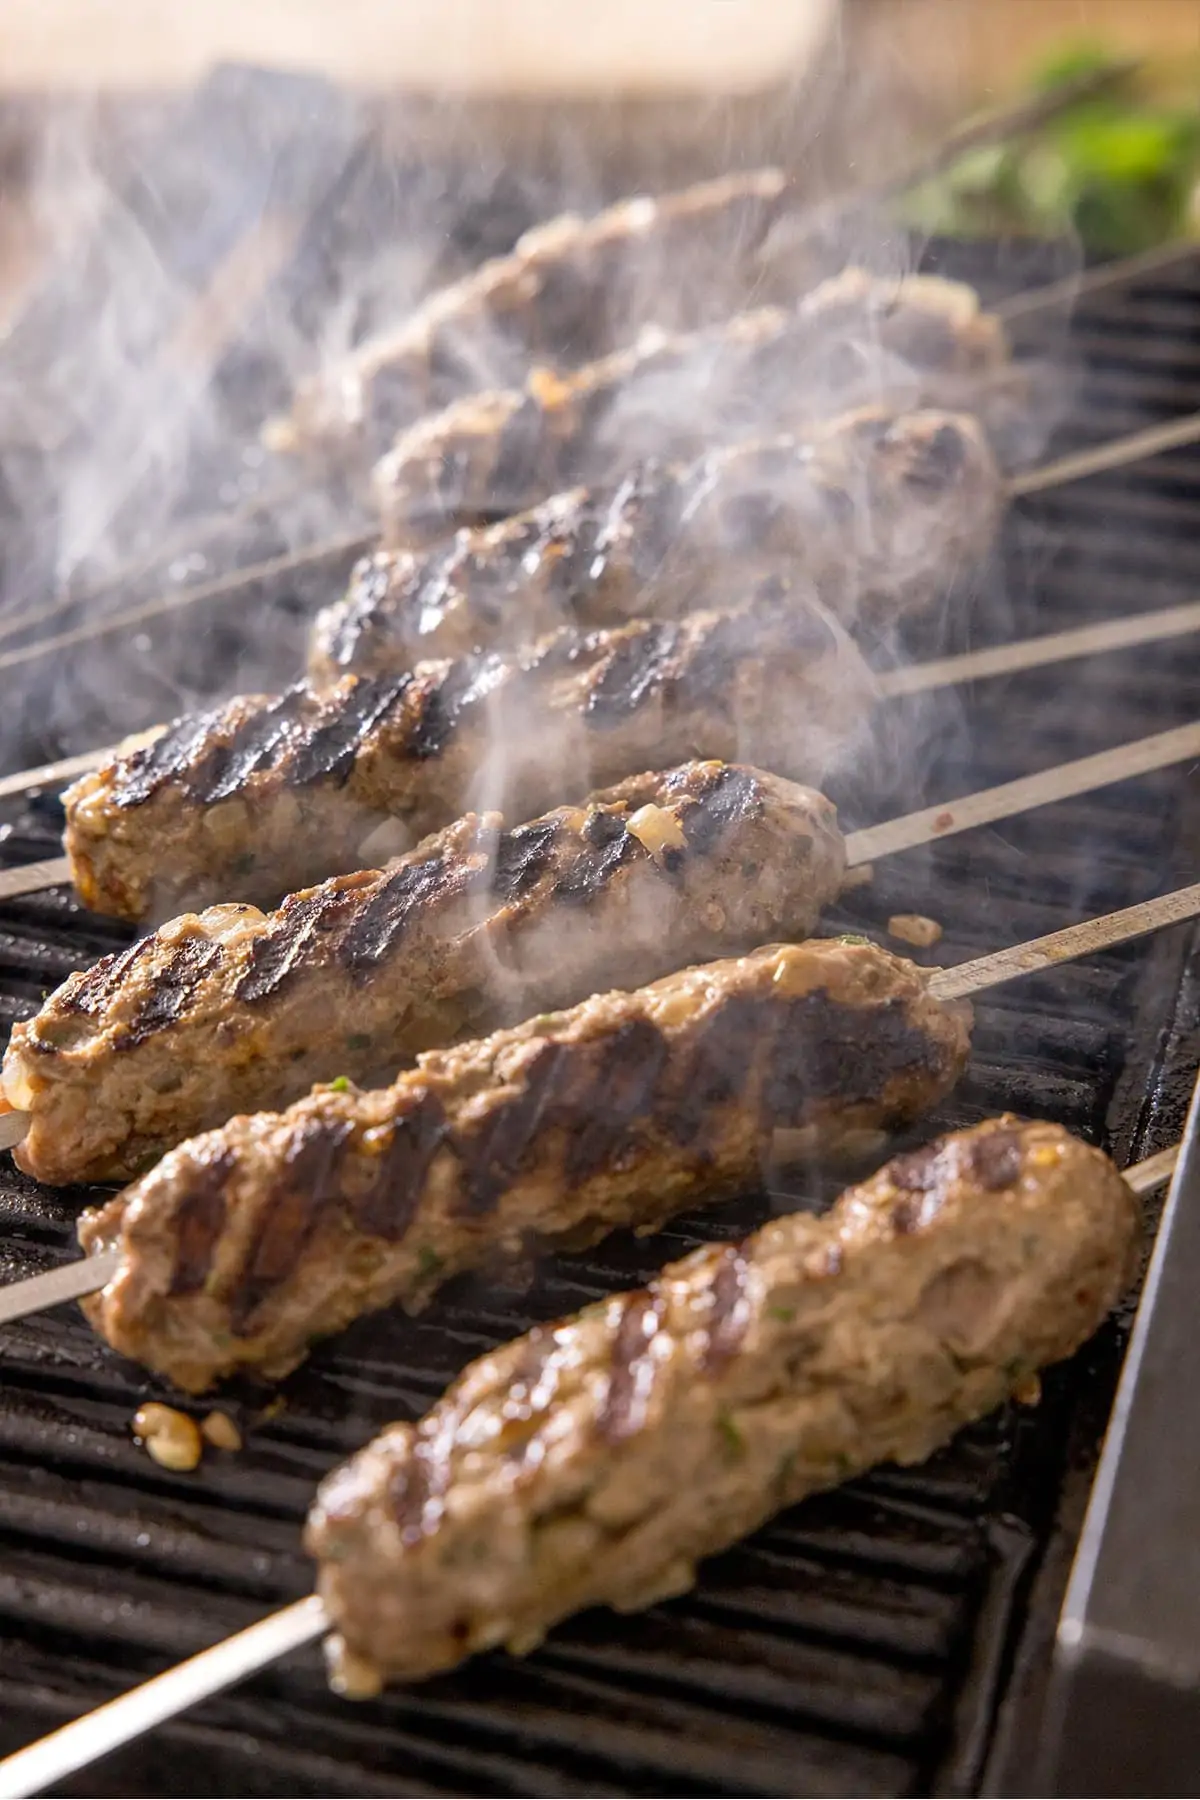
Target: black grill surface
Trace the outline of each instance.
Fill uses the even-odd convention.
[[[695,1593],[631,1619],[596,1613],[566,1625],[524,1662],[495,1654],[423,1687],[352,1707],[328,1695],[315,1651],[293,1659],[88,1772],[69,1792],[271,1795],[973,1793],[981,1786],[1014,1663],[1024,1670],[1057,1600],[1052,1554],[1068,1524],[1063,1502],[1092,1464],[1122,1343],[1119,1321],[1047,1381],[1041,1405],[995,1415],[920,1469],[886,1470],[799,1507],[705,1569]],[[225,1402],[244,1426],[247,1448],[180,1477],[158,1469],[130,1439],[134,1408],[160,1388],[98,1346],[73,1308],[7,1330],[0,1348],[0,1749],[9,1750],[307,1589],[298,1528],[316,1480],[388,1419],[419,1413],[467,1360],[529,1324],[645,1278],[705,1236],[735,1236],[779,1206],[823,1203],[834,1182],[690,1216],[650,1242],[614,1238],[589,1256],[548,1261],[528,1292],[465,1284],[418,1321],[371,1319],[317,1352],[281,1394],[241,1388]],[[1200,1046],[1200,951],[1190,926],[982,997],[969,1076],[922,1136],[1007,1108],[1050,1116],[1130,1161],[1177,1135]],[[880,864],[874,886],[850,895],[830,925],[877,931],[893,911],[930,913],[946,926],[937,961],[973,956],[1197,879],[1199,791],[1192,770],[1179,767]],[[838,796],[850,824],[974,789],[1187,720],[1198,712],[1195,641],[1186,639],[892,707],[887,781],[873,768]],[[958,644],[980,644],[1193,599],[1200,588],[1200,553],[1194,532],[1200,453],[1186,451],[1021,504],[1009,519],[993,571],[950,628]],[[1079,363],[1078,401],[1054,448],[1069,448],[1200,406],[1200,263],[1081,308],[1068,346]],[[53,984],[123,938],[56,893],[9,905],[0,915],[0,1026],[27,1015]],[[48,1268],[69,1256],[79,1193],[54,1195],[17,1175],[6,1161],[0,1175],[4,1279]],[[9,863],[52,852],[56,808],[47,802],[12,814],[0,851]],[[998,287],[995,262],[942,247],[936,260]]]

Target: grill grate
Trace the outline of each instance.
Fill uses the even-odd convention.
[[[1042,1566],[1068,1476],[1091,1459],[1121,1344],[1115,1325],[1048,1381],[1042,1406],[992,1417],[919,1470],[887,1470],[797,1508],[706,1569],[695,1593],[629,1620],[602,1612],[569,1623],[525,1663],[494,1654],[425,1687],[352,1708],[329,1697],[312,1654],[275,1669],[107,1762],[67,1791],[247,1794],[879,1794],[977,1791],[1033,1594],[1044,1616],[1057,1597]],[[649,1244],[615,1238],[586,1257],[548,1261],[529,1293],[465,1284],[420,1320],[369,1319],[320,1352],[285,1385],[286,1410],[265,1419],[268,1392],[240,1388],[229,1405],[246,1427],[247,1449],[183,1478],[158,1469],[128,1439],[133,1409],[156,1386],[100,1348],[73,1310],[25,1322],[5,1334],[0,1405],[0,1749],[7,1750],[306,1589],[297,1528],[316,1479],[385,1420],[422,1410],[461,1364],[515,1330],[640,1279],[703,1236],[737,1234],[760,1220],[772,1202],[762,1197],[682,1220]],[[934,1123],[959,1126],[1006,1106],[1047,1114],[1131,1160],[1177,1133],[1200,1038],[1192,929],[1182,929],[984,997],[969,1076]],[[947,928],[938,959],[967,957],[1194,880],[1198,792],[1185,771],[1171,770],[881,864],[875,887],[847,896],[837,923],[875,929],[895,910],[932,912]],[[924,745],[907,778],[838,795],[850,823],[1008,778],[1188,719],[1196,710],[1190,643],[1186,640],[901,703],[890,713],[900,745]],[[962,642],[1049,630],[1195,597],[1200,555],[1188,541],[1200,454],[1186,452],[1022,504],[1007,523],[1001,553]],[[1200,404],[1200,262],[1125,294],[1100,295],[1081,311],[1072,343],[1083,364],[1077,403],[1055,448],[1069,449]],[[51,894],[9,905],[0,917],[0,1022],[28,1015],[48,986],[125,937]],[[0,1176],[4,1279],[51,1266],[68,1253],[76,1196],[49,1194],[5,1167]],[[0,855],[15,862],[50,851],[54,807],[13,811]]]

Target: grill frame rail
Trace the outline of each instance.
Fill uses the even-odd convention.
[[[1200,1757],[1200,1659],[1197,1655],[1196,1550],[1180,1501],[1196,1492],[1200,1466],[1200,1419],[1191,1389],[1195,1280],[1200,1258],[1200,1090],[1198,1086],[1156,1242],[1058,1628],[1051,1684],[1039,1747],[1038,1770],[1043,1791],[1053,1794],[1187,1793]]]

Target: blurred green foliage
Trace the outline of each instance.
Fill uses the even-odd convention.
[[[1100,94],[1080,101],[1021,141],[977,149],[964,154],[949,171],[911,191],[901,206],[906,222],[925,231],[970,236],[1020,233],[1051,236],[1075,230],[1088,252],[1127,255],[1196,230],[1195,199],[1200,178],[1200,72],[1179,68],[1169,72],[1148,70]],[[1112,58],[1091,47],[1067,49],[1035,72],[1031,92],[1048,90],[1073,77],[1112,65]]]

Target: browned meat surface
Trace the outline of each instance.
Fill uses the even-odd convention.
[[[802,440],[778,438],[715,451],[688,465],[642,464],[615,489],[577,487],[490,527],[464,528],[448,543],[424,551],[380,550],[355,567],[347,597],[317,616],[308,665],[313,679],[333,680],[348,669],[375,672],[408,668],[422,658],[524,642],[564,624],[606,628],[635,616],[674,617],[722,604],[735,568],[743,581],[781,567],[811,579],[822,599],[845,620],[913,611],[941,599],[959,573],[977,563],[990,547],[1004,498],[1003,481],[981,429],[971,416],[928,410],[896,415],[880,407],[842,416]]]
[[[636,344],[564,377],[536,368],[519,387],[473,393],[414,424],[378,464],[373,481],[387,540],[401,548],[489,516],[523,510],[564,488],[616,480],[640,457],[686,460],[722,443],[785,432],[808,433],[819,418],[862,405],[966,407],[986,417],[992,382],[1013,379],[1000,322],[981,312],[971,289],[920,276],[901,283],[872,279],[852,270],[793,311],[764,307],[693,335],[646,331]]]
[[[485,1039],[424,1055],[389,1088],[367,1092],[320,1089],[285,1112],[243,1116],[170,1152],[153,1172],[80,1224],[86,1251],[120,1250],[120,1270],[84,1310],[112,1346],[194,1392],[241,1367],[278,1376],[300,1361],[310,1343],[395,1300],[416,1308],[448,1277],[513,1252],[593,1242],[620,1225],[651,1231],[687,1204],[719,1199],[757,1184],[778,1126],[807,1152],[832,1151],[867,1130],[910,1120],[948,1091],[968,1058],[969,1007],[936,1001],[917,967],[872,945],[817,940],[685,970],[639,990],[602,994]]]
[[[458,282],[436,292],[394,331],[372,338],[328,371],[302,384],[289,416],[267,427],[270,446],[285,451],[340,450],[355,457],[377,453],[397,431],[430,408],[487,383],[521,378],[531,356],[564,367],[600,356],[649,320],[694,326],[743,304],[755,275],[751,258],[786,200],[787,178],[779,169],[766,168],[725,176],[659,197],[626,199],[588,219],[566,214],[526,233],[509,255],[492,259]]]
[[[1035,1370],[1069,1356],[1096,1330],[1130,1279],[1140,1224],[1138,1204],[1108,1159],[1054,1125],[1000,1118],[893,1161],[861,1186],[849,1188],[826,1216],[777,1218],[740,1244],[712,1244],[666,1269],[647,1289],[606,1298],[558,1325],[542,1327],[473,1363],[417,1425],[394,1424],[320,1486],[306,1536],[319,1568],[318,1590],[338,1631],[328,1642],[334,1682],[351,1695],[374,1692],[384,1680],[423,1678],[494,1645],[524,1653],[566,1616],[597,1603],[631,1611],[691,1587],[697,1562],[751,1532],[782,1508],[884,1461],[914,1464],[1021,1388]]]
[[[642,984],[674,968],[776,939],[806,936],[839,888],[846,860],[833,806],[811,790],[736,764],[696,763],[635,778],[506,832],[498,815],[469,815],[380,870],[362,871],[291,896],[273,915],[245,906],[220,906],[180,919],[65,983],[30,1021],[16,1025],[4,1061],[0,1093],[31,1115],[28,1134],[14,1153],[20,1167],[48,1183],[129,1179],[170,1146],[241,1112],[288,1105],[321,1080],[389,1078],[418,1052],[544,1009],[574,1003],[599,986]]]
[[[817,784],[864,719],[873,686],[861,658],[818,607],[775,589],[735,615],[696,614],[679,624],[638,622],[611,632],[560,631],[520,653],[488,653],[376,677],[347,676],[325,694],[302,682],[281,695],[243,697],[177,722],[67,790],[65,843],[80,899],[96,910],[136,919],[215,901],[263,902],[372,860],[363,842],[386,820],[400,833],[399,850],[476,805],[522,819],[643,770],[695,757],[744,760]]]

